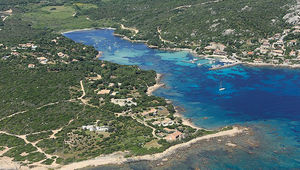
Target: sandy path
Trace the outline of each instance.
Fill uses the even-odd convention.
[[[1,118],[0,121],[2,121],[3,120],[17,115],[20,114],[27,112],[29,110],[27,110],[23,111],[17,112],[8,116]],[[46,104],[37,108],[37,110],[39,110],[47,106],[49,106],[54,105],[59,103],[60,102],[56,102],[52,103]]]
[[[208,4],[221,2],[225,0],[213,0],[215,1],[210,1],[202,3],[200,4],[203,5]]]
[[[1,118],[0,121],[2,121],[3,120],[14,116],[20,114],[27,112],[28,110],[24,111],[17,112],[11,115]]]
[[[215,0],[213,1],[203,2],[203,3],[191,5],[185,5],[179,6],[175,8],[174,8],[170,11],[175,10],[186,8],[191,8],[192,6],[203,5],[207,4],[216,3],[224,1],[225,0]]]
[[[7,16],[3,18],[3,22],[4,21],[9,17]]]
[[[88,100],[84,99],[83,99],[86,95],[86,93],[84,87],[82,79],[80,82],[81,89],[82,91],[83,92],[81,97],[80,97],[77,99],[82,101],[81,102],[85,105],[87,105],[91,107],[98,108],[100,108],[98,106],[94,106],[94,105],[88,103]]]
[[[122,23],[121,25],[121,29],[129,30],[134,32],[135,34],[135,35],[139,33],[139,30],[135,28],[125,27]]]
[[[173,9],[171,11],[185,8],[189,8],[193,6],[191,5],[182,5],[184,6],[180,6]]]
[[[55,105],[59,103],[60,102],[56,102],[52,103],[46,104],[42,106],[37,108],[37,110],[39,110],[45,107]]]
[[[158,35],[160,40],[165,43],[176,44],[174,42],[167,40],[163,39],[161,36],[161,31],[159,27],[157,27],[157,32],[160,34]]]
[[[152,134],[155,138],[160,139],[155,133],[155,131],[156,129],[149,125],[145,122],[141,120],[140,120],[134,116],[132,116],[133,119],[146,126],[147,127],[151,128],[152,130]]]
[[[0,156],[1,156],[11,148],[5,147],[5,149],[1,151],[0,152]],[[1,164],[0,163],[0,165],[1,165]]]
[[[53,133],[49,138],[57,139],[56,138],[56,136],[54,136],[64,128],[62,126],[61,128],[54,130],[52,130],[52,134]],[[71,120],[70,120],[66,126],[67,126],[72,122],[75,120],[73,119]]]
[[[84,87],[82,79],[80,82],[81,89],[82,91],[83,92],[81,97],[77,98],[80,100],[83,100],[83,96],[84,98],[86,94]],[[84,103],[84,102],[83,101],[83,103]]]
[[[0,131],[0,133],[6,134],[7,135],[14,136],[20,138],[24,140],[26,144],[31,144],[38,149],[37,150],[37,151],[42,153],[46,155],[47,158],[51,158],[52,156],[53,155],[49,155],[45,153],[42,149],[36,146],[36,143],[29,142],[26,137],[26,135],[18,135],[12,134],[2,131]]]

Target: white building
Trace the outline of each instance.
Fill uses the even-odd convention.
[[[109,130],[109,127],[107,126],[102,126],[98,127],[100,126],[90,125],[86,125],[88,126],[82,126],[83,131],[84,130],[88,130],[92,132],[94,131],[99,132],[105,132]]]

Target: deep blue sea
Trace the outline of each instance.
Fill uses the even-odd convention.
[[[237,149],[232,151],[229,155],[225,153],[221,149],[208,152],[194,150],[182,160],[174,163],[168,167],[162,169],[190,169],[195,164],[202,169],[260,169],[300,169],[300,69],[296,69],[265,67],[250,67],[241,65],[220,70],[209,71],[212,64],[219,63],[210,63],[205,59],[196,60],[195,63],[190,62],[196,57],[186,52],[174,52],[151,49],[141,43],[133,43],[114,36],[112,30],[91,30],[66,33],[64,35],[72,40],[93,46],[100,51],[103,51],[103,60],[126,65],[137,65],[146,70],[154,70],[164,75],[162,81],[166,84],[166,88],[161,88],[153,94],[172,100],[176,106],[184,108],[183,116],[191,119],[198,126],[212,129],[232,124],[238,124],[251,127],[256,135],[256,139],[259,140],[259,146],[251,151],[251,156],[245,150]],[[149,169],[146,163],[131,164],[126,168],[133,169]],[[205,157],[205,168],[201,163]],[[221,92],[219,88],[226,88]]]

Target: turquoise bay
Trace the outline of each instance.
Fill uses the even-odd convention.
[[[168,167],[165,169],[187,169],[194,163],[199,163],[199,168],[218,169],[230,168],[237,169],[251,169],[257,167],[264,169],[287,169],[300,167],[300,70],[295,69],[279,68],[248,67],[242,65],[220,70],[210,71],[208,68],[212,65],[206,64],[199,66],[197,64],[207,63],[207,60],[203,59],[196,61],[196,63],[190,63],[194,56],[184,51],[178,52],[172,52],[150,49],[146,45],[139,43],[132,43],[114,36],[112,30],[91,30],[87,31],[77,31],[64,34],[67,37],[75,41],[94,46],[98,50],[103,52],[101,59],[121,64],[130,65],[137,65],[146,70],[154,70],[165,75],[162,81],[166,84],[166,88],[159,89],[153,94],[172,100],[176,106],[184,108],[183,116],[191,119],[198,126],[212,129],[232,124],[238,124],[251,127],[257,134],[257,140],[259,140],[259,146],[251,151],[251,155],[246,151],[237,149],[231,153],[232,159],[228,159],[228,155],[224,154],[221,149],[213,152],[206,153],[205,158],[207,158],[205,167],[200,165],[204,154],[191,153],[187,158]],[[145,169],[150,168],[144,163],[136,163],[128,166],[133,169]],[[220,86],[227,89],[223,91],[219,91]],[[101,167],[110,169],[114,167]]]

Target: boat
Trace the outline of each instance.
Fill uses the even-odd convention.
[[[195,61],[193,60],[189,60],[189,63],[193,63],[194,65]]]
[[[209,60],[209,64],[211,64],[215,63],[215,60],[211,59]]]
[[[226,89],[224,88],[220,88],[219,91],[224,91]]]
[[[224,91],[225,89],[226,88],[222,87],[222,80],[220,83],[219,91]]]

